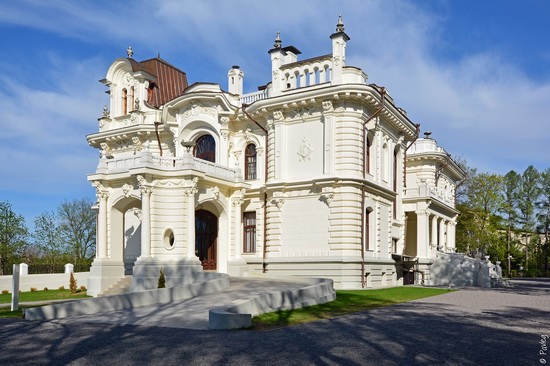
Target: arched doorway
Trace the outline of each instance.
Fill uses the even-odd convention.
[[[218,219],[212,212],[205,210],[197,210],[195,213],[195,253],[201,262],[204,270],[217,270],[217,247],[218,225]]]

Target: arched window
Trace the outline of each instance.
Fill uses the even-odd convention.
[[[132,86],[130,90],[130,98],[129,109],[130,111],[134,110],[134,99],[135,101],[134,94],[134,87]]]
[[[127,106],[128,96],[127,89],[124,88],[122,91],[122,115],[126,115],[128,112]]]
[[[256,147],[253,143],[246,146],[245,155],[245,179],[250,180],[257,179],[257,154]]]
[[[194,148],[194,156],[198,158],[212,162],[215,162],[215,142],[214,138],[210,135],[203,135],[198,139]]]

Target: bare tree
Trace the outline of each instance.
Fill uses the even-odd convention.
[[[96,216],[92,209],[93,202],[88,199],[75,200],[63,202],[58,208],[58,218],[60,223],[59,228],[62,237],[70,249],[76,265],[79,264],[89,264],[95,254],[96,224]]]

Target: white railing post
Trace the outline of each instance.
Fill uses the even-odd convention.
[[[19,265],[20,269],[20,274],[21,276],[25,276],[28,275],[28,264],[24,263],[22,263]]]
[[[64,272],[65,274],[74,273],[74,265],[69,263],[68,263],[64,265]]]

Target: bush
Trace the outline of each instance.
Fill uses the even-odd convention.
[[[10,293],[9,290],[2,290],[1,294],[5,295]]]
[[[44,287],[43,291],[48,291],[48,288],[46,287]]]
[[[72,272],[70,274],[70,292],[73,294],[75,294],[77,289],[77,282]]]
[[[86,292],[87,290],[86,286],[80,286],[80,290],[83,292]]]
[[[36,292],[37,290],[37,288],[31,287],[30,290],[30,292]]]
[[[65,287],[63,286],[61,286],[57,289],[60,290],[65,290]]]
[[[158,281],[158,288],[165,288],[165,276],[163,271],[161,269],[160,271],[160,275]]]

